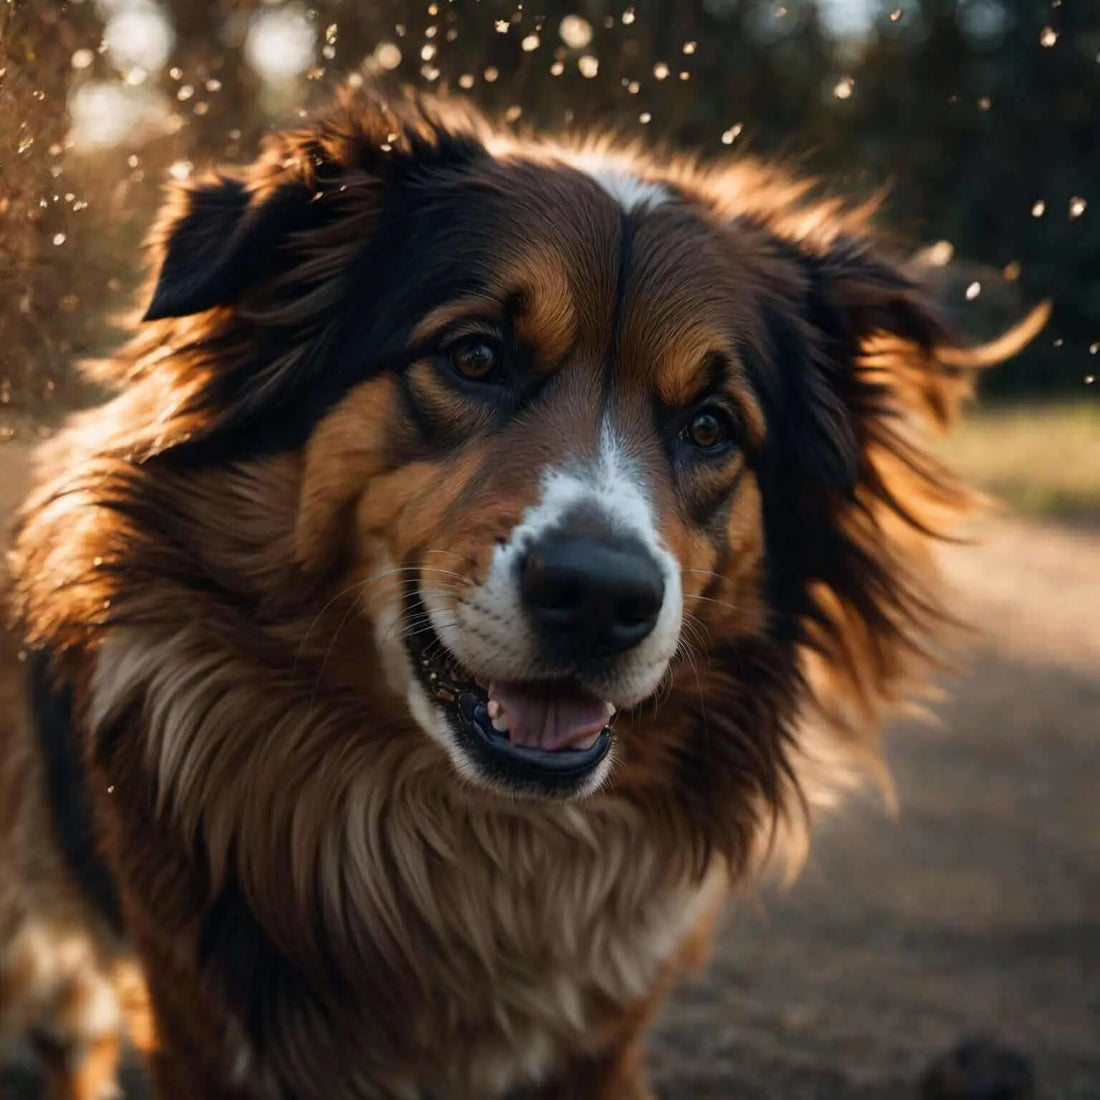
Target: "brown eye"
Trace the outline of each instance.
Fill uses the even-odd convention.
[[[695,414],[685,429],[683,435],[686,441],[702,451],[715,452],[725,448],[732,440],[732,429],[727,416],[723,411],[706,409]]]
[[[486,381],[495,374],[500,364],[499,350],[491,343],[483,339],[471,339],[457,345],[450,351],[450,361],[453,368],[463,378],[475,381]]]

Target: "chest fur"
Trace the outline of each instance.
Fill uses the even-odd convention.
[[[670,879],[657,846],[650,847],[623,819],[587,819],[581,809],[568,809],[536,828],[518,828],[506,821],[447,869],[437,868],[429,892],[406,894],[412,920],[426,922],[445,949],[433,961],[432,984],[438,996],[424,1001],[415,1026],[423,1045],[418,1069],[443,1096],[499,1096],[518,1084],[541,1080],[568,1056],[594,1052],[603,1039],[610,1016],[644,999],[720,886],[716,874],[694,885]],[[448,1032],[456,1037],[453,1045],[438,1042]]]
[[[425,737],[368,738],[366,715],[284,696],[260,670],[211,651],[188,630],[157,641],[120,634],[99,660],[87,715],[93,736],[124,712],[134,715],[134,742],[159,788],[157,816],[188,837],[202,831],[211,875],[218,882],[228,873],[240,884],[253,919],[304,973],[337,967],[341,986],[358,991],[362,1006],[354,1027],[335,1037],[320,1016],[279,1027],[277,1080],[292,1072],[315,1084],[342,1072],[331,1051],[392,1083],[383,1095],[499,1096],[515,1085],[544,1078],[567,1054],[593,1050],[609,1015],[644,997],[712,895],[713,881],[689,882],[674,838],[665,837],[637,804],[602,794],[581,804],[511,802],[467,791]],[[335,1081],[327,1096],[362,1095]],[[286,999],[288,1021],[299,1014],[295,998]],[[121,811],[121,787],[111,803]]]

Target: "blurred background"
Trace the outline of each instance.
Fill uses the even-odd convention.
[[[991,334],[1043,297],[1054,302],[1051,324],[1020,358],[984,378],[979,404],[944,453],[1007,506],[981,527],[982,549],[947,555],[960,607],[978,626],[970,674],[949,684],[956,701],[940,709],[942,733],[903,723],[890,743],[903,814],[889,826],[879,802],[857,803],[825,825],[808,868],[793,890],[746,901],[732,912],[708,977],[682,991],[654,1043],[654,1064],[663,1097],[896,1097],[913,1095],[926,1060],[964,1034],[987,1033],[1017,1044],[1038,1074],[1040,1096],[1100,1098],[1100,779],[1095,744],[1100,717],[1100,210],[1100,0],[287,0],[0,0],[0,444],[0,510],[15,497],[26,444],[88,395],[74,378],[73,360],[109,349],[143,270],[141,242],[168,178],[183,179],[209,163],[250,159],[265,128],[293,121],[340,81],[378,69],[471,97],[515,126],[567,131],[592,125],[713,156],[772,156],[846,194],[888,193],[882,222],[924,252],[956,323],[977,338]]]

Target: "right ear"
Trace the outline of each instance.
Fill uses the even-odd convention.
[[[143,320],[148,321],[186,316],[235,302],[246,288],[268,268],[286,234],[305,227],[308,215],[310,193],[301,180],[291,178],[266,194],[240,179],[219,175],[177,190],[165,209],[153,238],[155,244],[159,235],[162,258],[152,298]]]
[[[300,231],[317,228],[340,216],[333,208],[360,209],[371,194],[408,173],[484,155],[485,120],[462,104],[441,103],[402,87],[390,88],[381,80],[362,88],[342,88],[333,107],[298,129],[269,134],[261,158],[239,173],[211,176],[175,189],[153,232],[152,243],[160,252],[160,267],[145,321],[181,317],[236,303],[256,281],[280,270],[279,258]],[[347,202],[340,201],[347,185]]]

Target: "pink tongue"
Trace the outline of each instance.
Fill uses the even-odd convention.
[[[496,701],[506,710],[509,726],[508,737],[514,745],[551,751],[558,751],[600,732],[614,713],[613,705],[579,692],[556,687],[546,694],[532,688],[509,682],[492,682],[488,689],[488,698]]]

